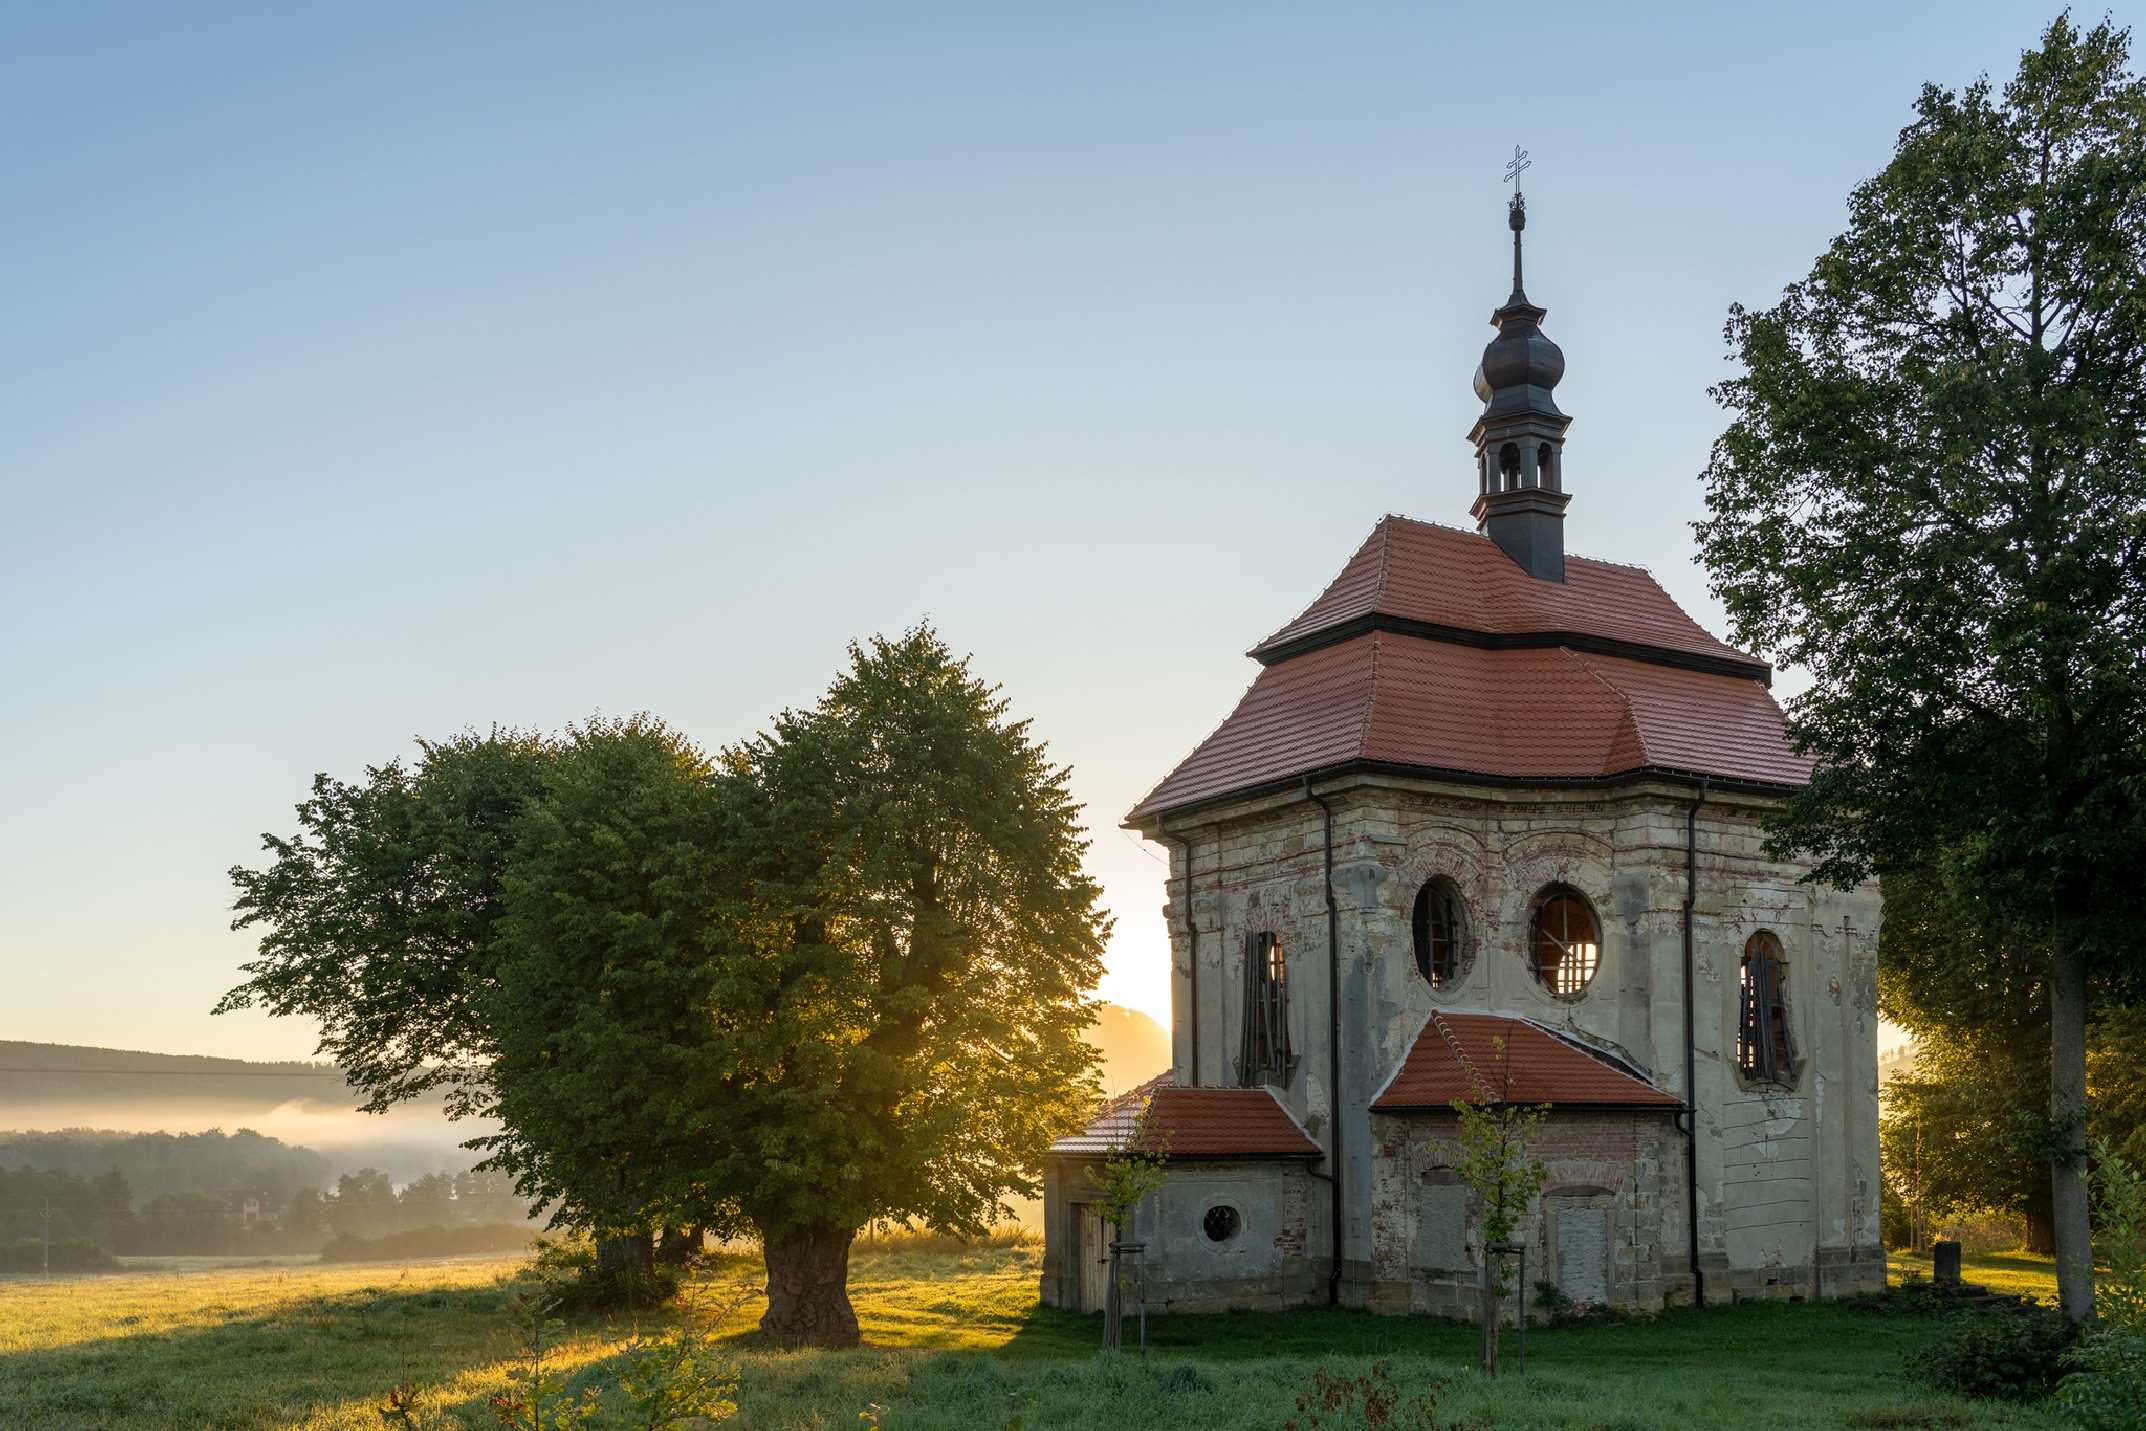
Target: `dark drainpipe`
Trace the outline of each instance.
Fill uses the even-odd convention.
[[[1193,848],[1189,836],[1177,836],[1158,826],[1162,834],[1180,845],[1184,859],[1184,880],[1183,895],[1188,943],[1189,997],[1190,1086],[1200,1086],[1198,945],[1197,926],[1193,908]]]
[[[1689,1267],[1694,1281],[1694,1305],[1704,1306],[1704,1276],[1700,1260],[1698,1219],[1697,1114],[1695,1077],[1696,1057],[1694,1001],[1695,997],[1694,916],[1696,901],[1696,817],[1707,796],[1708,780],[1702,776],[1697,797],[1688,808],[1686,849],[1687,887],[1682,912],[1684,1019],[1685,1050],[1684,1083],[1687,1103],[1683,1113],[1687,1146],[1687,1207]]]
[[[1328,1285],[1328,1305],[1337,1305],[1343,1258],[1343,1195],[1339,981],[1337,905],[1333,886],[1333,811],[1328,799],[1313,793],[1309,776],[1303,780],[1304,797],[1322,807],[1324,892],[1326,913],[1329,997],[1329,1119],[1330,1125],[1331,1263]]]

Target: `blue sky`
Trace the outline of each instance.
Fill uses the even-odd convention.
[[[1103,995],[1167,1016],[1160,858],[1115,823],[1228,709],[1254,672],[1242,651],[1302,608],[1385,511],[1466,524],[1471,373],[1509,273],[1500,167],[1516,142],[1530,149],[1529,290],[1568,355],[1570,548],[1647,565],[1691,611],[1721,628],[1691,550],[1728,304],[1768,302],[1840,229],[1847,189],[1883,164],[1920,83],[2006,75],[2053,11],[2021,4],[1781,6],[0,6],[0,484],[0,742],[0,1036],[263,1057],[309,1053],[313,1030],[256,1016],[208,1017],[252,941],[229,931],[227,867],[253,859],[319,769],[349,775],[431,733],[649,709],[716,745],[818,694],[854,636],[932,618],[1071,764],[1095,828],[1092,865],[1119,920]]]

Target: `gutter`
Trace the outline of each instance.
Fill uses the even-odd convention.
[[[1199,946],[1197,925],[1193,907],[1193,849],[1190,837],[1172,834],[1158,822],[1158,832],[1179,844],[1184,858],[1184,886],[1183,893],[1188,941],[1189,997],[1190,1086],[1200,1086],[1200,1070],[1198,950]]]
[[[1700,1260],[1698,1217],[1698,1183],[1695,1074],[1696,1054],[1694,1001],[1695,997],[1694,915],[1696,904],[1696,818],[1708,792],[1708,781],[1702,777],[1696,798],[1687,808],[1686,853],[1687,886],[1682,911],[1683,972],[1685,1056],[1684,1077],[1686,1107],[1682,1110],[1687,1148],[1687,1212],[1689,1268],[1693,1278],[1694,1306],[1705,1306],[1704,1275]]]
[[[1727,777],[1669,766],[1645,765],[1605,776],[1513,776],[1389,761],[1351,758],[1304,772],[1226,788],[1222,793],[1153,807],[1154,794],[1127,815],[1122,827],[1137,830],[1147,821],[1184,816],[1255,798],[1300,790],[1306,780],[1324,781],[1355,775],[1379,775],[1498,789],[1598,790],[1651,782],[1715,788],[1730,794],[1782,800],[1804,787],[1801,782],[1779,782]]]
[[[1338,914],[1333,882],[1333,812],[1329,800],[1312,792],[1311,778],[1306,776],[1302,788],[1304,798],[1319,805],[1322,809],[1324,898],[1326,907],[1329,998],[1329,1027],[1328,1031],[1330,1124],[1330,1268],[1328,1280],[1328,1306],[1337,1306],[1343,1259],[1343,1223],[1342,1142],[1338,932]]]

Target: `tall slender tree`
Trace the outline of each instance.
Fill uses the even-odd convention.
[[[1732,311],[1726,336],[1741,373],[1715,390],[1731,417],[1709,465],[1701,552],[1741,639],[1811,672],[1812,688],[1789,705],[1791,736],[1819,765],[1774,827],[1775,852],[1816,856],[1818,877],[1845,884],[1905,867],[1941,848],[2004,921],[2035,929],[2048,953],[2052,1205],[2062,1306],[2075,1321],[2091,1314],[2093,1293],[2083,1166],[2089,987],[2134,981],[2141,963],[2127,917],[2146,825],[2146,347],[2146,88],[2128,71],[2129,34],[2106,23],[2084,31],[2064,16],[2050,26],[2005,86],[1924,87],[1889,165],[1851,194],[1849,228],[1773,308]]]

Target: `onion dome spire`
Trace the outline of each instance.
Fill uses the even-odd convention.
[[[1505,304],[1490,316],[1498,335],[1487,345],[1474,379],[1475,392],[1486,406],[1469,435],[1478,459],[1479,495],[1471,510],[1479,528],[1529,574],[1545,580],[1564,581],[1563,512],[1571,497],[1564,489],[1562,447],[1570,418],[1558,408],[1551,393],[1564,374],[1564,353],[1539,327],[1547,311],[1529,302],[1523,286],[1522,237],[1526,222],[1525,196],[1517,187],[1518,169],[1527,167],[1525,151],[1517,149],[1507,175],[1517,183],[1508,207],[1508,223],[1513,235],[1513,289]]]

